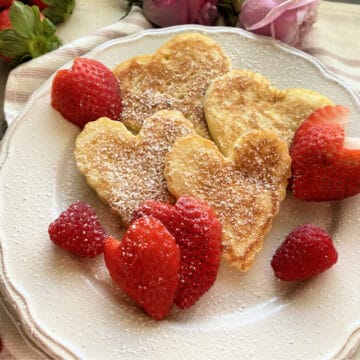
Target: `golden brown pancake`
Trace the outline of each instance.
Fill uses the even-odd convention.
[[[113,71],[119,81],[122,98],[122,122],[128,127],[134,130],[139,131],[145,119],[159,110],[166,109],[179,110],[193,123],[197,132],[203,136],[209,136],[203,110],[203,100],[206,91],[213,79],[229,71],[230,67],[230,61],[220,46],[209,37],[196,33],[184,33],[173,37],[168,41],[157,51],[153,54],[134,57],[117,66]]]
[[[290,175],[290,159],[286,143],[270,132],[261,130],[248,132],[245,136],[238,139],[228,158],[224,157],[213,142],[196,135],[188,136],[177,140],[166,157],[165,175],[169,191],[177,198],[184,194],[188,194],[206,201],[212,205],[222,225],[223,233],[223,258],[242,271],[248,270],[254,262],[255,255],[262,247],[263,239],[271,227],[272,219],[278,212],[280,204],[286,195],[287,180]]]
[[[156,113],[145,120],[142,129],[137,135],[133,135],[121,122],[113,121],[107,118],[103,118],[88,123],[76,139],[75,150],[75,159],[80,172],[84,174],[88,183],[97,193],[102,200],[109,205],[112,210],[121,217],[122,221],[125,226],[129,224],[134,210],[145,200],[155,200],[169,202],[174,200],[172,196],[167,189],[164,174],[165,156],[176,139],[194,133],[192,123],[183,116],[180,112],[164,110]]]
[[[211,136],[225,156],[230,153],[237,139],[248,131],[258,129],[270,130],[290,146],[294,133],[302,122],[316,109],[332,103],[329,99],[312,90],[296,88],[280,90],[272,86],[268,80],[260,74],[246,70],[233,70],[213,81],[206,94],[204,106],[207,123]]]

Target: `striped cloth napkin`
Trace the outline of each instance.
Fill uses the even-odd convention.
[[[359,46],[360,32],[360,5],[342,4],[322,1],[319,10],[318,20],[303,43],[303,50],[319,59],[326,66],[354,89],[360,93],[360,50]],[[139,9],[135,8],[128,17],[109,26],[102,28],[91,35],[72,42],[53,52],[19,66],[10,73],[6,88],[4,109],[6,120],[10,125],[24,107],[30,95],[60,67],[77,56],[83,55],[98,45],[108,40],[125,36],[151,27],[150,23],[144,18]],[[22,339],[17,330],[0,306],[0,360],[21,359],[40,359]],[[360,358],[359,351],[354,358]]]

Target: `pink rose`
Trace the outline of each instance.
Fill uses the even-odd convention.
[[[164,27],[176,25],[196,23],[206,25],[210,25],[214,22],[218,15],[216,4],[217,0],[143,0],[143,11],[146,17],[153,23],[161,27]]]
[[[245,0],[242,5],[237,26],[241,27],[254,33],[273,37],[283,42],[293,46],[299,46],[305,34],[309,32],[313,24],[316,20],[317,11],[320,0]]]

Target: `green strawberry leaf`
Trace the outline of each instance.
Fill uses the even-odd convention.
[[[34,31],[35,24],[35,20],[34,13],[31,7],[22,3],[16,0],[10,8],[10,13],[9,13],[11,25],[12,25],[12,29],[20,35],[28,39]]]
[[[14,30],[10,29],[6,29],[6,30],[0,32],[0,46],[2,49],[1,54],[7,57],[11,57],[12,58],[18,56],[19,53],[23,53],[27,52],[28,48],[27,42],[17,34]]]
[[[48,37],[50,37],[54,35],[56,31],[56,27],[55,26],[51,21],[46,18],[45,18],[42,23],[43,30],[43,34]]]
[[[43,0],[43,1],[48,7],[43,10],[43,14],[55,24],[65,21],[72,13],[76,4],[75,0]]]
[[[56,49],[61,45],[61,41],[56,35],[56,30],[54,24],[49,20],[45,18],[41,21],[40,13],[37,6],[29,6],[15,0],[10,9],[10,21],[13,28],[0,31],[0,54],[13,64],[18,64],[22,62],[39,56]]]
[[[233,5],[233,0],[219,0],[216,5],[217,7],[218,12],[222,15],[225,21],[226,25],[231,26],[235,26],[238,20],[238,13],[235,9]]]

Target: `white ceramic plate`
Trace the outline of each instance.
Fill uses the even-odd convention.
[[[1,244],[0,273],[2,298],[9,312],[17,318],[24,336],[30,339],[39,352],[56,358],[117,359],[235,359],[325,359],[345,356],[358,343],[360,323],[360,240],[359,196],[339,202],[325,203],[306,203],[287,197],[254,267],[245,275],[223,264],[216,284],[194,307],[186,311],[173,309],[169,317],[161,322],[152,321],[132,304],[110,281],[101,256],[95,260],[82,260],[70,255],[53,245],[48,239],[47,230],[48,224],[71,203],[79,199],[87,201],[97,208],[102,220],[110,232],[117,234],[117,221],[99,201],[77,170],[73,158],[73,144],[79,129],[62,119],[50,106],[50,80],[31,98],[25,110],[8,132],[4,142],[0,160],[0,232]],[[261,72],[279,87],[304,87],[314,89],[351,109],[351,121],[347,129],[350,136],[360,136],[360,105],[353,92],[310,56],[271,40],[250,35],[238,29],[226,28],[208,28],[192,26],[148,31],[107,43],[87,55],[101,61],[111,68],[120,62],[134,55],[153,52],[165,41],[176,33],[190,30],[201,31],[217,40],[230,56],[234,66]],[[305,222],[312,222],[325,228],[331,233],[339,253],[339,261],[332,269],[305,283],[285,284],[275,280],[270,265],[270,259],[275,249],[291,229]]]

